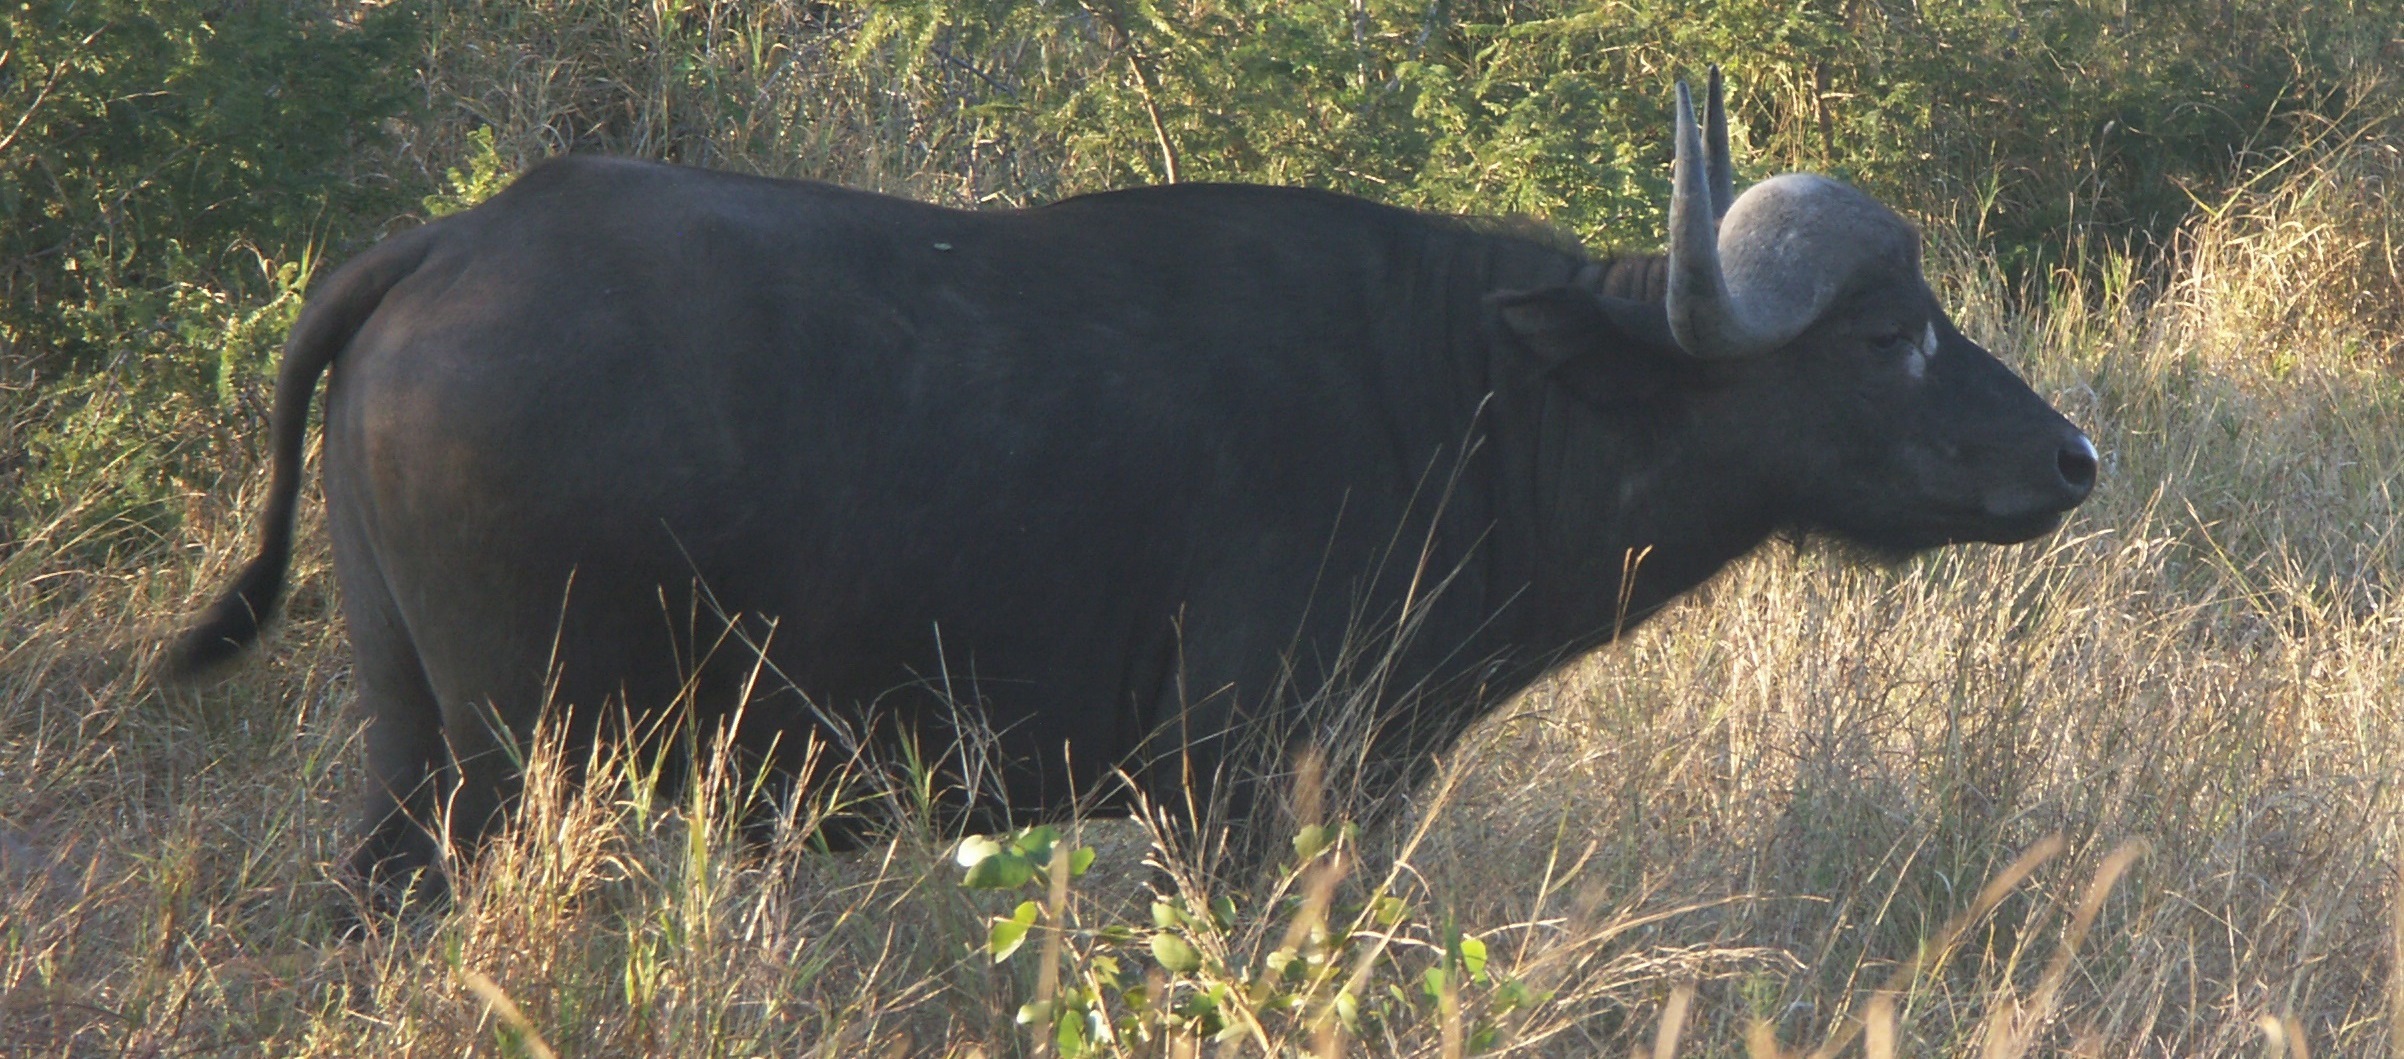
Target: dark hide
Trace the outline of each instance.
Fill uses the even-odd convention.
[[[373,775],[357,869],[372,878],[419,870],[439,856],[418,820],[449,799],[456,840],[482,833],[515,789],[511,753],[548,708],[590,740],[614,703],[651,717],[683,697],[705,720],[726,718],[760,655],[725,637],[724,613],[769,662],[744,709],[739,742],[756,755],[879,726],[941,749],[955,704],[999,734],[1000,792],[1014,813],[1058,812],[1124,765],[1155,796],[1217,795],[1230,734],[1376,667],[1380,782],[1407,783],[1470,723],[1553,667],[1615,636],[1778,531],[1826,532],[1890,551],[2046,534],[2087,492],[2095,468],[2083,437],[2001,364],[1950,326],[1912,264],[1856,288],[1799,338],[1765,357],[1702,363],[1670,339],[1657,259],[1597,263],[1560,247],[1327,193],[1246,186],[1175,186],[1087,196],[1020,212],[963,212],[838,188],[612,160],[566,159],[538,168],[488,204],[389,240],[321,283],[289,345],[274,419],[276,470],[260,557],[179,648],[186,668],[225,658],[254,636],[280,585],[311,389],[328,372],[323,478]],[[1932,326],[1941,344],[1909,372],[1906,348]]]

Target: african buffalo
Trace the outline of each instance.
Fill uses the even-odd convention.
[[[186,672],[228,657],[255,638],[284,580],[313,388],[327,374],[322,480],[366,731],[369,776],[354,871],[377,888],[419,874],[443,854],[421,822],[450,805],[454,841],[473,841],[509,803],[518,780],[511,749],[550,710],[573,739],[603,738],[606,717],[740,719],[736,745],[763,757],[817,741],[950,736],[961,713],[990,727],[1000,769],[981,807],[1055,813],[1120,769],[1152,796],[1251,798],[1234,737],[1375,668],[1368,762],[1401,784],[1505,698],[1641,620],[1776,533],[1825,534],[1894,555],[1964,541],[2017,542],[2049,533],[2092,489],[2098,460],[2084,435],[1949,320],[1922,276],[1916,229],[1864,193],[1820,175],[1784,175],[1734,195],[1716,70],[1703,130],[1680,84],[1667,255],[1593,259],[1559,238],[1296,188],[1177,185],[1086,195],[1027,210],[966,212],[835,187],[616,160],[570,157],[539,166],[486,204],[389,239],[321,281],[291,334],[275,396],[272,479],[257,557],[175,648]]]

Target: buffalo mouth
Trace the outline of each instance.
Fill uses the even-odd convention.
[[[1975,542],[2005,545],[2024,543],[2054,533],[2067,519],[2070,508],[2036,512],[2023,515],[2002,517],[1987,516],[1977,527],[1965,529],[1955,540],[1961,542]]]
[[[1901,503],[1889,508],[1896,537],[1915,537],[1921,548],[1963,543],[2022,544],[2057,531],[2090,495],[2096,485],[2099,460],[2095,448],[2083,433],[2065,425],[2063,433],[2039,442],[2000,446],[1968,467],[1950,460],[1917,466],[1916,481],[1894,497]]]
[[[2060,528],[2077,505],[2074,501],[2066,504],[2046,504],[2013,511],[1995,511],[1992,507],[1958,508],[1937,511],[1923,526],[1922,532],[1936,545],[1975,543],[2010,545],[2025,543],[2051,534]]]
[[[1883,534],[1875,531],[1870,535],[1910,541],[1917,549],[1964,543],[2007,545],[2024,543],[2056,532],[2091,493],[2095,480],[2095,458],[2091,444],[2081,435],[2062,447],[2053,476],[2024,475],[1990,482],[1968,493],[1952,490],[1922,492],[1919,501],[1888,510],[1894,515]]]
[[[1826,533],[1888,563],[1902,561],[1920,553],[1947,546],[1972,543],[2018,545],[2053,533],[2066,521],[2071,508],[2056,508],[2005,516],[1974,510],[1958,510],[1912,520],[1901,519],[1874,526],[1826,526]]]

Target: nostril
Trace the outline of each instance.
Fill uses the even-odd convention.
[[[2057,455],[2057,467],[2062,480],[2068,485],[2082,492],[2090,490],[2095,483],[2098,461],[2097,454],[2090,440],[2082,434],[2075,436],[2073,442],[2064,446]]]

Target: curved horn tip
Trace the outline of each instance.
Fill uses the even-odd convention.
[[[1709,66],[1705,121],[1704,162],[1714,218],[1724,217],[1734,202],[1733,167],[1729,145],[1728,123],[1726,114],[1724,84],[1720,68],[1716,63]]]
[[[1719,219],[1712,200],[1707,160],[1688,85],[1681,79],[1676,83],[1675,138],[1671,194],[1668,214],[1669,236],[1665,306],[1674,338],[1691,355],[1706,359],[1745,354],[1751,345],[1742,322],[1731,319],[1717,245]]]
[[[1708,195],[1708,165],[1690,91],[1684,80],[1680,79],[1676,84],[1676,96],[1672,179],[1673,207],[1677,206],[1680,200],[1696,193]]]

